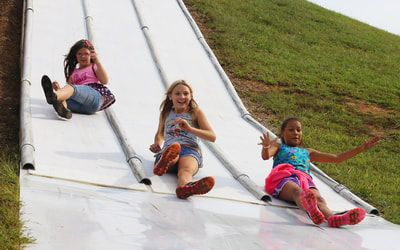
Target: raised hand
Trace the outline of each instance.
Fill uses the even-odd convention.
[[[97,63],[98,61],[98,59],[96,51],[93,49],[94,50],[90,50],[90,57],[93,62],[93,63]]]
[[[179,129],[181,129],[185,131],[190,132],[188,131],[192,128],[191,127],[187,120],[181,118],[177,118],[173,123],[174,125],[178,125],[179,127]]]
[[[155,143],[151,145],[150,144],[149,150],[154,153],[158,153],[161,149],[160,145],[156,143]]]
[[[261,145],[265,148],[268,148],[272,146],[277,144],[277,142],[278,138],[276,138],[272,140],[270,139],[269,134],[270,133],[263,133],[261,137],[260,135],[261,143],[258,144]]]

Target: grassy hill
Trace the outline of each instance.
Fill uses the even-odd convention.
[[[366,139],[373,135],[379,135],[384,138],[377,147],[340,165],[330,164],[317,164],[321,169],[365,200],[378,208],[382,216],[395,223],[400,223],[400,162],[400,37],[383,31],[330,11],[303,0],[254,0],[250,1],[232,0],[186,0],[187,4],[205,36],[250,112],[262,123],[277,133],[281,122],[285,117],[296,116],[302,119],[306,146],[326,152],[339,153],[361,144]]]

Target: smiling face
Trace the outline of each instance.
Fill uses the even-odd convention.
[[[76,54],[76,58],[80,68],[83,68],[90,65],[91,61],[90,62],[91,56],[90,58],[91,53],[89,49],[84,47],[84,48],[79,49]]]
[[[180,113],[187,112],[189,109],[189,104],[192,98],[192,94],[190,88],[182,84],[178,84],[172,91],[170,95],[168,95],[169,99],[172,101],[174,109],[176,113]]]
[[[295,147],[301,145],[302,141],[302,127],[300,122],[296,120],[292,120],[287,123],[282,132],[281,137],[286,145]]]

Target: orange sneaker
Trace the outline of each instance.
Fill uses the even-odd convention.
[[[176,188],[176,193],[177,197],[181,199],[185,199],[193,195],[205,194],[209,192],[213,187],[215,183],[214,178],[210,176],[209,177],[205,177],[199,180],[194,182],[190,182],[183,186],[180,186]]]
[[[154,174],[160,176],[164,175],[169,169],[170,168],[175,165],[179,158],[179,154],[181,150],[181,147],[179,143],[174,143],[169,146],[162,154],[160,158],[155,165],[153,171]]]
[[[340,227],[346,225],[353,225],[357,224],[362,221],[365,217],[366,213],[364,209],[360,208],[355,208],[348,211],[338,214],[333,215],[328,218],[328,225],[331,227]]]
[[[324,222],[325,218],[321,211],[319,209],[317,205],[317,201],[315,196],[313,192],[309,189],[302,192],[300,197],[301,203],[304,209],[313,222],[313,223],[318,225]]]

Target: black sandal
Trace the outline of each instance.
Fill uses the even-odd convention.
[[[47,75],[43,75],[41,80],[41,84],[46,98],[46,100],[48,104],[52,104],[56,102],[57,102],[57,97],[53,90],[52,85],[52,83],[50,79]]]
[[[53,107],[59,116],[64,117],[62,118],[71,119],[72,117],[72,113],[69,109],[65,108],[63,104],[57,101],[53,103]]]
[[[71,119],[72,115],[71,111],[66,108],[62,103],[57,101],[57,95],[54,93],[51,80],[50,79],[47,75],[43,75],[41,82],[42,86],[46,99],[47,103],[52,105],[56,112],[59,116],[67,119]]]

